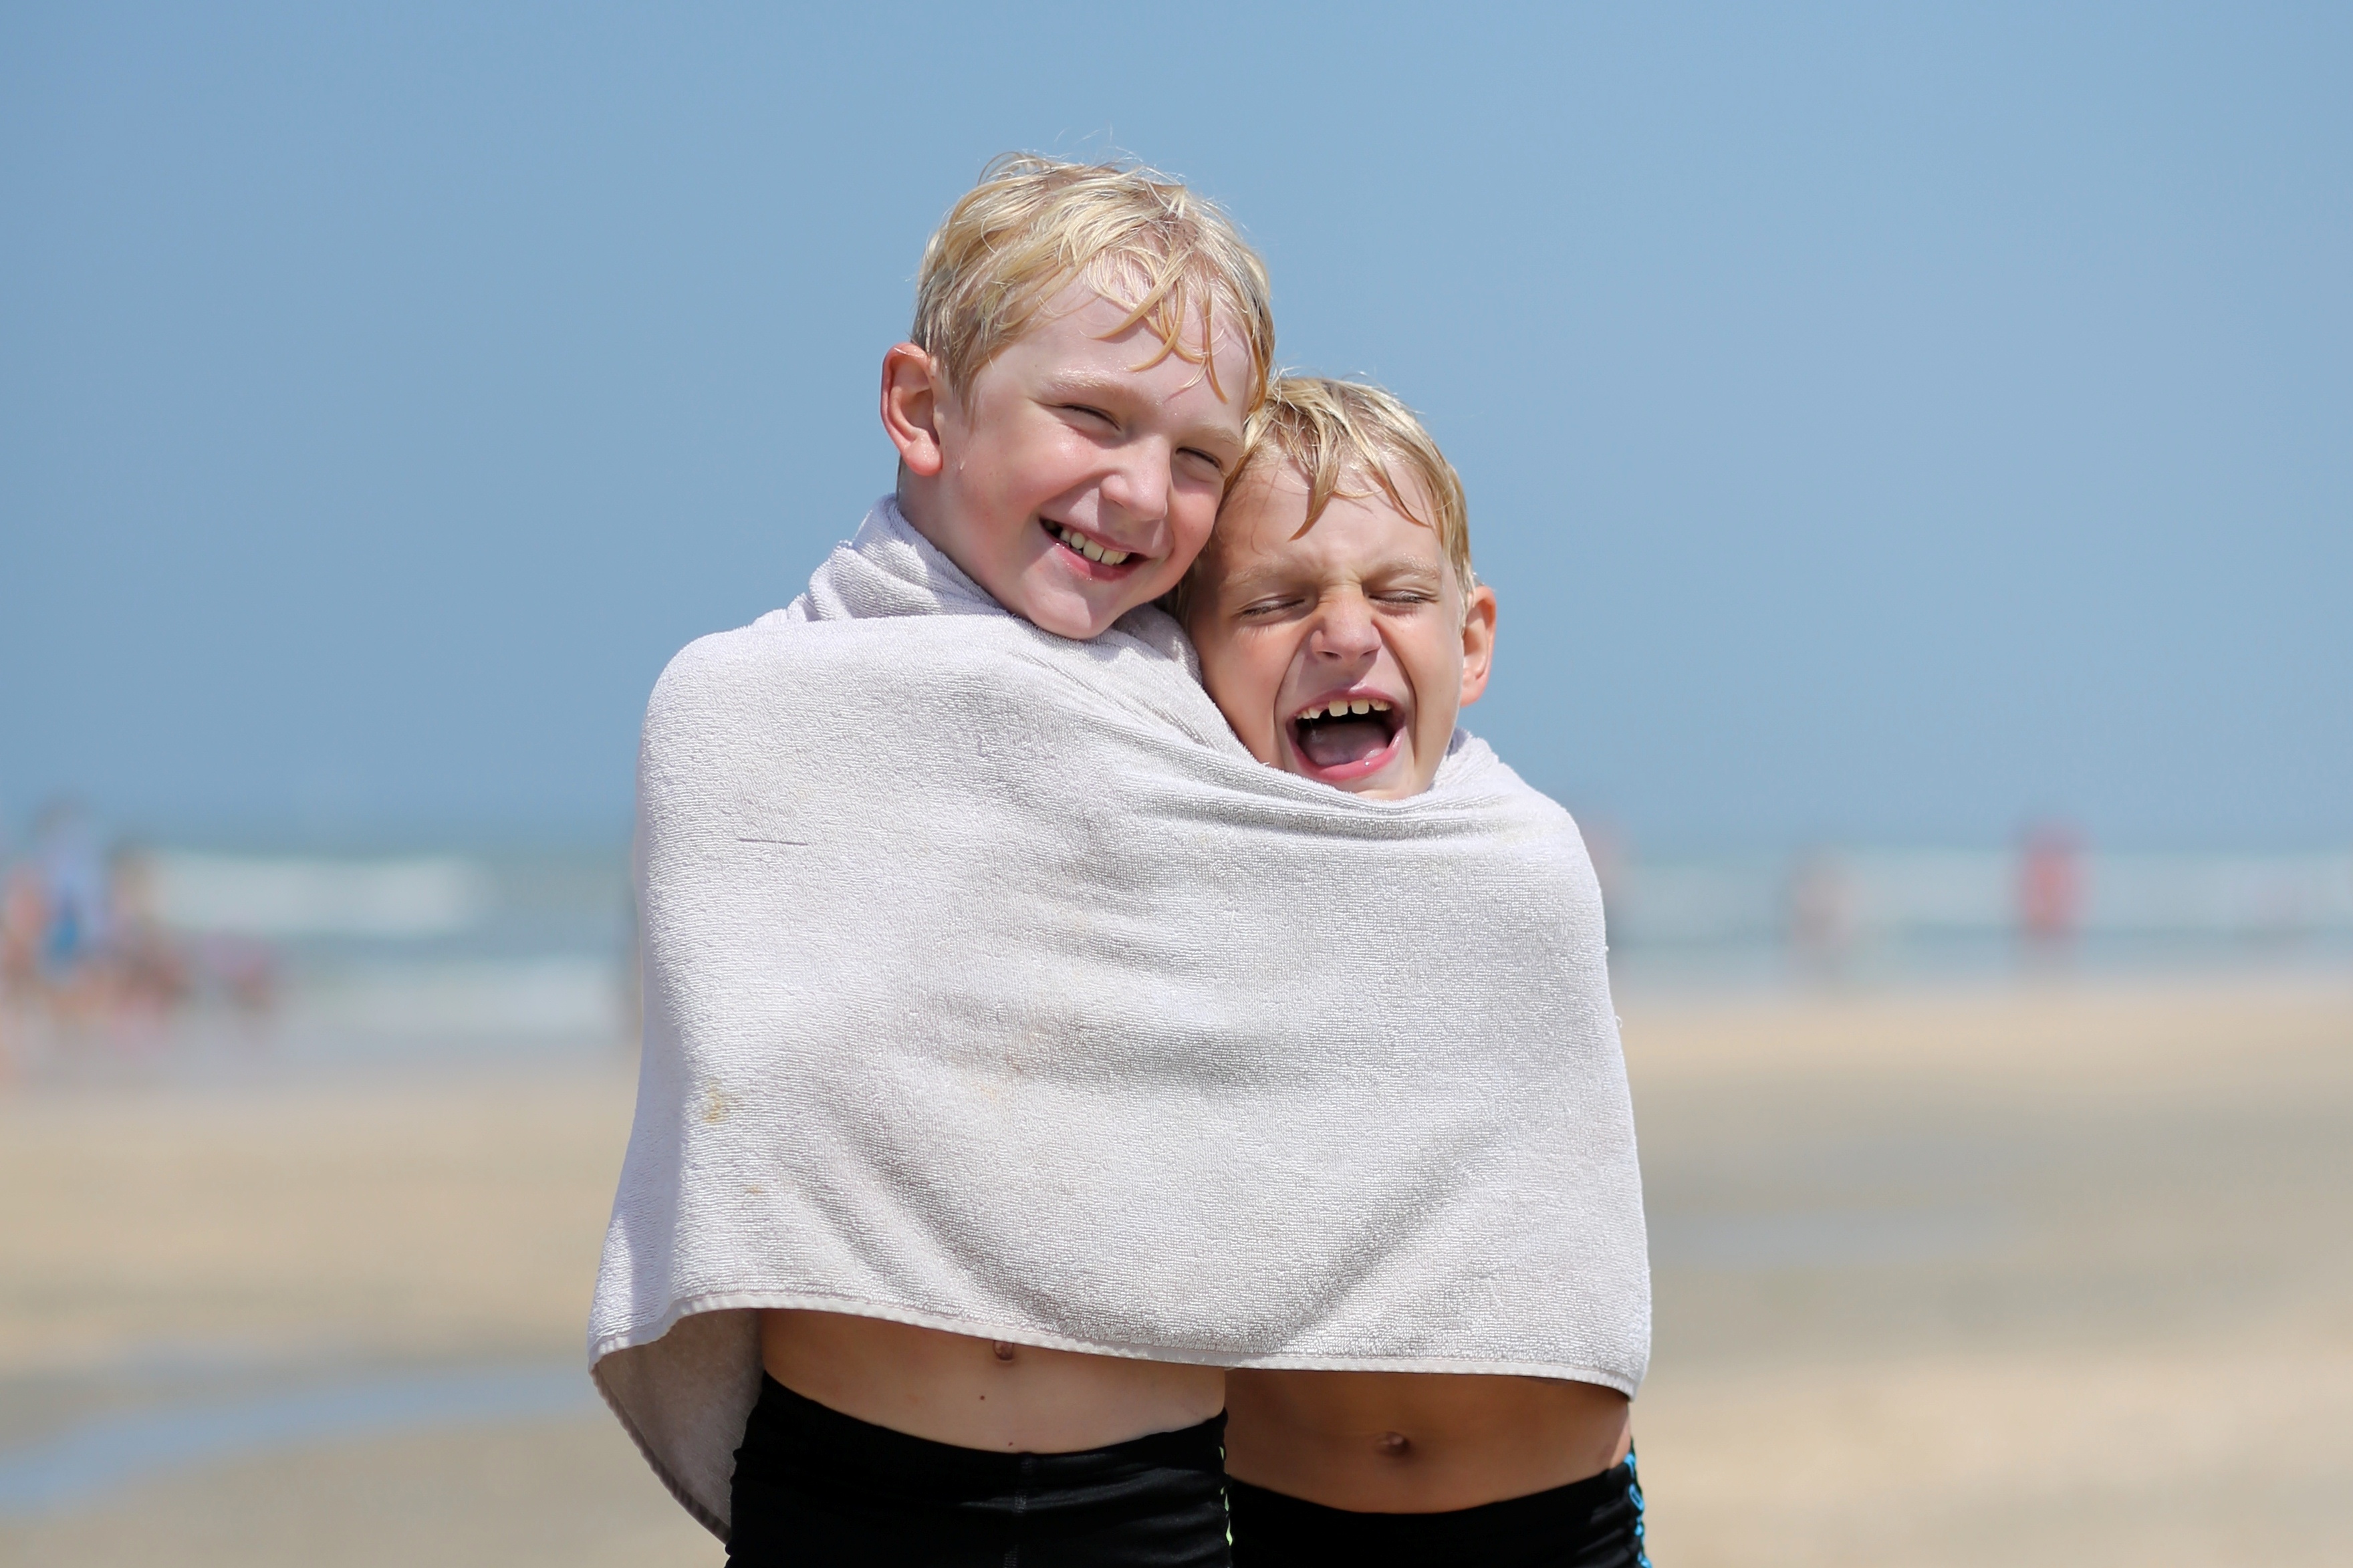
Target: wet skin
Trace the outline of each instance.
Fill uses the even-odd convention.
[[[1249,1483],[1335,1508],[1375,1512],[1432,1512],[1462,1509],[1558,1487],[1599,1473],[1617,1463],[1630,1447],[1630,1403],[1623,1395],[1595,1384],[1526,1377],[1334,1372],[1233,1372],[1228,1375],[1228,1473]]]
[[[955,390],[929,353],[907,342],[884,356],[881,416],[901,457],[900,506],[908,521],[1010,611],[1063,637],[1088,639],[1175,585],[1209,537],[1228,477],[1240,458],[1251,367],[1244,339],[1214,312],[1208,342],[1211,369],[1170,353],[1147,326],[1122,327],[1126,309],[1076,283],[1050,301],[1038,322]],[[762,1355],[767,1373],[796,1392],[858,1419],[942,1443],[999,1451],[1075,1452],[1198,1424],[1223,1407],[1223,1371],[1019,1346],[867,1318],[802,1310],[762,1313]]]
[[[1004,1452],[1075,1452],[1197,1425],[1223,1408],[1225,1373],[1218,1368],[1113,1358],[994,1342],[872,1319],[809,1311],[769,1311],[762,1314],[762,1358],[768,1373],[797,1393],[857,1419],[941,1443]]]
[[[1483,692],[1492,665],[1496,606],[1493,591],[1458,584],[1434,531],[1401,512],[1383,495],[1335,498],[1306,531],[1307,479],[1285,463],[1248,470],[1229,496],[1192,587],[1187,617],[1210,692],[1246,746],[1265,763],[1377,798],[1408,797],[1429,788],[1462,708]],[[1236,1371],[1228,1376],[1228,1469],[1237,1479],[1328,1506],[1371,1512],[1430,1512],[1462,1509],[1562,1486],[1609,1468],[1630,1447],[1630,1401],[1598,1384],[1514,1376]],[[1400,483],[1409,506],[1434,516],[1418,486]]]

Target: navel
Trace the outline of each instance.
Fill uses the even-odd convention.
[[[1404,1458],[1411,1447],[1410,1439],[1403,1433],[1392,1431],[1383,1434],[1375,1440],[1376,1450],[1388,1458]]]
[[[1016,1357],[1016,1346],[1009,1342],[993,1342],[992,1347],[995,1359],[1001,1363],[1012,1363]]]

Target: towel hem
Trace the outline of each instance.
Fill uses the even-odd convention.
[[[590,1349],[591,1368],[615,1352],[655,1344],[687,1317],[720,1310],[819,1310],[892,1321],[972,1337],[1124,1359],[1256,1370],[1377,1371],[1432,1374],[1517,1375],[1595,1384],[1633,1398],[1641,1381],[1601,1368],[1575,1363],[1438,1356],[1401,1357],[1293,1354],[1238,1357],[1224,1351],[1092,1340],[908,1308],[902,1305],[813,1291],[731,1290],[702,1294],[680,1300],[648,1328],[635,1327],[598,1337]]]
[[[640,1428],[604,1378],[600,1365],[603,1355],[591,1358],[590,1377],[608,1409],[614,1414],[648,1465],[675,1500],[694,1519],[724,1544],[728,1538],[728,1529],[690,1492],[670,1466],[659,1457]]]

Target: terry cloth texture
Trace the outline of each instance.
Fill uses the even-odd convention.
[[[822,1309],[1062,1350],[1208,1364],[1536,1374],[1635,1391],[1648,1359],[1649,1282],[1633,1125],[1605,965],[1600,897],[1573,821],[1468,735],[1458,734],[1430,791],[1407,801],[1368,801],[1257,763],[1232,737],[1168,617],[1139,609],[1092,643],[1058,638],[1004,611],[883,502],[788,609],[693,644],[669,665],[651,697],[640,749],[638,857],[646,1023],[637,1113],[600,1270],[588,1339],[596,1379],[658,1471],[699,1520],[725,1534],[732,1459],[760,1385],[756,1309]]]

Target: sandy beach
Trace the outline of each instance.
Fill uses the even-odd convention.
[[[1657,1347],[1637,1419],[1658,1563],[1664,1564],[2337,1563],[2353,1555],[2353,982],[2307,979],[2110,983],[1623,1003],[1655,1242]],[[0,1563],[718,1563],[720,1548],[672,1505],[577,1376],[589,1284],[630,1110],[632,1079],[621,1063],[230,1089],[0,1089]],[[137,1436],[154,1463],[116,1465],[104,1433]]]
[[[1654,1362],[1638,1419],[1662,1563],[2338,1563],[2353,1550],[2353,988],[2309,983],[1833,999],[1700,1008],[1627,1008],[1625,1031],[1645,1150],[1658,1294]]]

